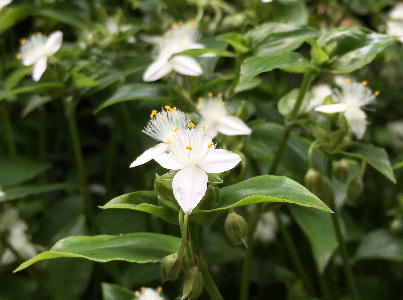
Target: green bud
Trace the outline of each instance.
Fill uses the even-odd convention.
[[[182,264],[182,259],[183,258],[179,257],[178,252],[177,252],[164,257],[161,263],[161,273],[163,281],[175,280],[178,276],[181,270]]]
[[[183,293],[181,299],[181,300],[186,299],[193,300],[198,298],[202,292],[203,290],[204,283],[203,278],[201,273],[198,269],[197,266],[194,266],[188,270],[185,275],[183,285]]]
[[[311,191],[315,193],[316,190],[320,187],[321,181],[321,176],[319,172],[312,168],[309,168],[305,176],[305,186]]]
[[[361,177],[358,177],[350,182],[350,183],[347,190],[347,203],[351,205],[355,205],[357,202],[358,197],[360,196],[363,190],[363,182]]]
[[[307,172],[305,176],[305,185],[310,191],[316,195],[323,201],[326,203],[330,203],[333,196],[333,191],[332,184],[329,178],[326,176],[320,173],[316,170],[312,168],[307,171]]]
[[[337,177],[341,182],[346,183],[348,175],[348,165],[347,160],[343,159],[339,161],[338,160],[336,167],[336,173]]]
[[[230,241],[234,246],[239,245],[243,243],[243,239],[246,234],[247,228],[247,224],[243,217],[235,212],[236,211],[232,211],[230,212],[229,212],[226,218],[225,223],[224,225],[226,234]]]

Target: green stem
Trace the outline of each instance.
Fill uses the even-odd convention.
[[[349,289],[353,300],[360,300],[360,299],[354,278],[352,271],[348,253],[346,247],[342,233],[341,226],[340,217],[338,209],[336,206],[333,197],[333,208],[334,214],[332,214],[332,218],[338,242],[340,253],[342,257],[344,271]]]
[[[83,198],[85,211],[86,213],[88,225],[91,231],[95,232],[95,222],[92,210],[91,199],[88,187],[85,167],[84,162],[79,135],[76,122],[76,104],[71,102],[64,101],[65,113],[67,119],[69,130],[71,140],[78,173],[82,196]]]
[[[223,296],[222,296],[209,271],[208,267],[206,263],[201,255],[199,255],[199,264],[200,270],[202,274],[204,282],[204,285],[210,297],[210,299],[215,300],[224,300]]]
[[[236,85],[237,87],[240,77],[240,71],[241,67],[242,59],[239,53],[238,54],[236,58],[236,62],[234,76],[231,86],[227,94],[227,98],[231,98],[235,93]]]
[[[4,133],[7,145],[8,151],[9,156],[14,158],[15,156],[16,158],[16,148],[12,129],[8,111],[5,103],[1,104],[0,105],[0,110],[2,126],[0,127],[4,128]]]
[[[265,205],[262,203],[256,205],[249,219],[248,226],[249,228],[247,237],[248,239],[248,247],[244,258],[243,271],[241,285],[241,293],[240,300],[247,300],[249,294],[250,276],[253,253],[254,237],[258,221],[261,215],[264,211]],[[269,172],[269,174],[275,174],[278,166],[283,154],[289,138],[291,131],[296,119],[303,100],[313,78],[313,73],[308,72],[304,74],[302,82],[295,105],[288,118],[287,124],[281,140],[273,159]],[[299,257],[295,246],[293,243],[291,238],[285,228],[281,232],[281,233],[286,243],[288,251],[293,258],[295,265],[306,285],[306,288],[312,291],[313,289],[308,276]]]

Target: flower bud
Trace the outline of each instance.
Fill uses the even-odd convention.
[[[348,187],[347,192],[347,203],[351,205],[355,205],[357,202],[358,197],[360,196],[363,190],[363,182],[361,177],[358,177],[351,181]]]
[[[337,161],[336,169],[336,173],[338,180],[339,180],[344,183],[347,181],[348,173],[348,165],[347,160],[343,159],[338,162]]]
[[[232,211],[230,212],[229,212],[226,218],[225,223],[224,225],[226,234],[230,241],[234,246],[239,245],[243,243],[243,239],[246,234],[247,228],[247,224],[243,217],[235,212],[236,211]]]
[[[180,257],[179,256],[177,252],[164,257],[161,263],[161,273],[163,281],[175,280],[178,276],[181,270],[182,262],[182,258]]]
[[[186,299],[193,300],[198,298],[202,292],[203,290],[204,283],[202,275],[197,266],[194,266],[188,270],[185,275],[183,285],[183,293],[181,299]]]
[[[320,187],[321,181],[321,176],[319,172],[312,168],[309,168],[305,176],[305,186],[311,191],[315,193],[316,190]]]
[[[329,178],[326,176],[320,173],[316,170],[312,168],[310,168],[307,172],[305,176],[305,185],[310,191],[316,195],[323,201],[326,203],[330,203],[333,196],[333,189],[332,184]]]

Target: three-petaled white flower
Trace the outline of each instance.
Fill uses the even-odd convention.
[[[17,58],[22,60],[23,65],[28,66],[33,65],[32,77],[34,81],[39,81],[42,75],[45,71],[47,66],[47,59],[54,54],[60,49],[62,43],[63,35],[60,31],[53,32],[48,38],[40,33],[34,34],[28,39],[21,39],[20,42],[21,44],[20,51],[17,55]]]
[[[240,119],[234,116],[229,115],[229,111],[224,102],[220,93],[215,98],[212,93],[208,93],[208,99],[199,98],[197,108],[201,118],[200,124],[206,128],[206,132],[212,137],[214,137],[219,133],[226,135],[247,135],[251,134],[251,129]]]
[[[161,296],[162,290],[161,286],[156,289],[155,289],[143,287],[139,290],[141,291],[135,291],[134,294],[136,298],[134,299],[139,300],[164,300],[165,298]]]
[[[158,53],[156,59],[147,69],[143,75],[143,80],[149,82],[158,80],[173,70],[181,74],[191,76],[200,76],[203,72],[201,67],[195,59],[187,56],[180,56],[180,55],[172,57],[174,54],[191,49],[200,49],[205,48],[203,44],[196,43],[198,35],[197,31],[193,22],[183,24],[181,23],[173,24],[172,28],[161,37],[155,39]]]
[[[10,4],[12,1],[13,0],[0,0],[0,9],[1,9],[6,6]]]
[[[333,90],[333,97],[339,103],[327,105],[323,105],[316,107],[316,111],[327,113],[334,113],[343,112],[346,119],[352,131],[358,139],[362,138],[365,132],[366,126],[366,114],[361,108],[374,101],[379,92],[377,90],[374,94],[367,86],[366,80],[361,83],[355,82],[348,78],[341,80],[339,77],[336,81],[342,90],[337,89]]]
[[[399,36],[398,40],[402,43],[403,43],[403,2],[399,2],[389,13],[389,18],[390,18],[387,22],[387,32],[390,36],[391,35]]]
[[[148,123],[143,132],[159,142],[161,142],[147,150],[136,159],[129,167],[135,167],[146,163],[162,153],[168,150],[169,146],[177,135],[178,130],[186,129],[190,123],[190,119],[181,111],[166,105],[164,110],[163,108],[160,113],[155,110],[153,110],[150,115],[151,120]]]

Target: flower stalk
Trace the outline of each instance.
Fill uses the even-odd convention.
[[[8,152],[9,156],[14,158],[17,154],[16,152],[16,148],[12,129],[11,124],[9,117],[9,113],[5,105],[1,104],[0,107],[0,116],[2,124],[3,132],[6,140]]]

